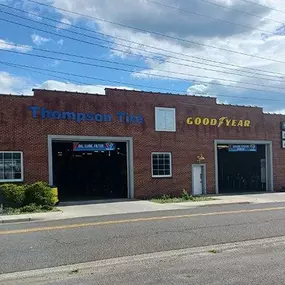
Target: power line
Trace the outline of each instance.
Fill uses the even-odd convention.
[[[152,0],[145,0],[145,1],[159,5],[175,10],[194,15],[207,18],[207,19],[211,19],[216,21],[223,22],[234,25],[249,29],[254,30],[260,31],[264,33],[273,34],[272,32],[254,27],[237,23],[226,20],[221,19],[213,17],[209,15],[206,15],[191,11],[177,7],[163,3]]]
[[[225,81],[229,81],[244,84],[250,85],[254,85],[272,88],[279,89],[283,89],[275,86],[270,86],[257,84],[251,83],[246,83],[237,81],[221,79],[222,78],[212,78],[204,76],[200,76],[188,74],[183,73],[185,74],[182,75],[189,75],[199,77],[207,78],[211,79],[215,79]],[[183,79],[175,77],[172,77],[152,74],[149,76],[159,77],[163,77],[168,79],[183,80]],[[233,86],[227,85],[234,88],[239,88],[257,91],[265,92],[264,90],[249,88],[238,86]],[[225,84],[220,84],[211,82],[199,81],[200,83],[204,83],[208,84],[219,85],[225,86]],[[120,70],[123,71],[132,72],[134,71],[124,70]],[[52,59],[61,60],[61,59],[56,58],[52,58]],[[106,67],[100,66],[99,67],[104,68],[108,68],[110,67]],[[158,70],[162,72],[168,72],[166,71],[162,70]],[[147,73],[145,73],[143,74],[147,75]],[[199,82],[198,81],[194,80],[197,82]],[[113,62],[112,62],[110,63],[115,63]],[[120,63],[118,64],[123,64],[121,63]],[[48,33],[50,33],[49,31]],[[53,34],[55,34],[54,32]],[[78,40],[77,38],[76,40]],[[142,68],[141,66],[140,68]],[[173,71],[172,73],[174,73]]]
[[[222,8],[227,10],[236,12],[250,16],[255,17],[260,19],[269,21],[284,25],[284,22],[282,22],[268,18],[264,18],[263,16],[258,15],[244,11],[232,8],[231,7],[216,3],[206,0],[198,0],[200,1],[217,7]],[[178,8],[174,6],[168,5],[163,4],[163,3],[150,0],[144,0],[146,1],[154,3],[168,7],[173,9],[183,11],[181,12],[191,13],[193,13],[188,10],[182,9],[183,8]],[[271,34],[275,34],[274,33],[267,31],[267,33]],[[260,30],[253,27],[251,27],[257,30]],[[228,21],[220,19],[222,20],[220,21]],[[234,23],[232,24],[237,24],[235,23]]]
[[[0,61],[0,64],[17,68],[26,70],[30,70],[34,72],[50,76],[54,76],[54,73],[83,78],[87,79],[98,80],[105,82],[113,83],[123,85],[146,88],[152,90],[154,89],[180,93],[180,95],[184,93],[185,95],[185,90],[170,89],[166,88],[151,86],[144,85],[138,84],[134,84],[126,82],[110,80],[105,79],[91,76],[87,76],[79,74],[70,73],[66,72],[62,72],[57,70],[53,70],[42,68],[24,65],[12,63],[10,62]],[[216,94],[215,96],[231,98],[238,99],[250,99],[255,100],[268,101],[285,102],[285,100],[275,99],[262,98],[258,97],[238,96],[229,95],[221,94]],[[89,83],[88,83],[80,81],[76,81],[81,83],[82,84],[89,85],[91,86],[95,84],[90,85]],[[70,78],[64,77],[60,77],[63,79],[69,81],[73,81],[75,80],[70,80]],[[44,73],[41,71],[51,72],[53,74]],[[205,97],[209,97],[214,98],[211,96],[202,96]],[[199,105],[200,104],[195,104],[195,106],[199,106]],[[205,105],[200,105],[200,106],[204,106]]]
[[[71,12],[65,9],[59,8],[55,6],[50,5],[33,0],[27,0],[27,1],[51,8],[55,9],[60,10],[84,17],[91,19],[96,19],[94,20],[105,22],[130,29],[137,30],[142,32],[151,34],[167,38],[172,40],[179,41],[196,45],[201,46],[207,47],[232,53],[246,56],[256,58],[273,62],[284,63],[285,63],[284,61],[280,61],[276,59],[268,58],[250,54],[237,51],[224,48],[211,45],[193,41],[180,38],[161,33],[140,28],[134,27],[124,24],[102,19],[97,17],[91,16],[84,14],[76,12]]]
[[[73,57],[84,59],[97,61],[107,63],[126,66],[130,67],[139,68],[143,70],[141,71],[158,71],[163,72],[168,74],[171,73],[188,76],[188,75],[193,76],[211,79],[221,80],[225,80],[224,79],[212,77],[202,76],[192,74],[173,71],[161,69],[149,68],[147,68],[143,66],[131,64],[124,63],[115,61],[105,60],[98,58],[85,56],[74,54],[64,52],[48,50],[39,48],[33,48],[33,50],[38,51],[55,54],[59,55],[63,55]],[[271,81],[276,82],[284,82],[280,79],[275,79],[275,80],[262,77],[250,76],[243,76],[258,79]],[[225,81],[231,81],[236,83],[236,82],[245,84],[250,85],[262,86],[263,85],[253,83],[245,83],[241,81],[237,81],[227,80]],[[219,72],[218,70],[210,69],[199,67],[194,67],[196,68],[208,71],[212,71]],[[6,45],[13,47],[21,47],[21,45],[9,44],[8,42]],[[223,73],[224,73],[241,76],[240,74],[233,73],[229,72],[225,72],[221,71]],[[20,52],[3,49],[4,51],[18,53]],[[269,87],[276,88],[278,87],[265,85],[263,86]],[[22,54],[32,55],[25,52],[21,53]]]
[[[257,15],[255,14],[240,10],[236,9],[220,4],[205,0],[198,0],[200,1],[211,5],[225,9],[231,11],[236,12],[250,16],[255,17],[259,19],[260,19],[273,22],[284,25],[284,22],[277,21],[269,18],[265,18],[262,16]]]
[[[14,51],[12,50],[0,49],[0,52],[4,52],[13,53],[29,56],[34,57],[49,59],[61,61],[72,63],[80,64],[90,66],[107,69],[111,70],[120,71],[131,73],[136,72],[136,73],[140,73],[133,70],[129,70],[121,68],[113,67],[102,65],[94,64],[83,62],[72,60],[59,58],[48,56],[32,54],[25,52]],[[270,91],[266,90],[240,86],[237,86],[228,84],[224,84],[215,82],[211,82],[194,80],[186,79],[172,76],[164,75],[160,75],[149,73],[143,72],[142,75],[146,75],[150,77],[155,77],[175,80],[179,81],[192,82],[212,85],[223,86],[240,89],[242,89],[261,92],[268,92],[280,94],[282,92]],[[211,80],[215,79],[218,80],[244,84],[251,85],[255,85],[261,87],[273,88],[276,89],[285,90],[285,88],[278,87],[274,86],[269,86],[260,84],[240,82],[226,79],[218,78],[214,78],[205,76],[201,76],[193,74],[187,74],[187,76],[193,76],[211,79]],[[103,62],[105,61],[103,60],[99,60]]]
[[[205,78],[213,79],[238,83],[249,85],[254,85],[259,86],[268,87],[276,89],[283,89],[275,86],[259,85],[261,84],[248,83],[239,81],[227,80],[219,78],[215,78],[203,76],[201,76],[193,74],[188,74],[184,73],[184,74],[181,73],[181,75],[188,75],[193,76]],[[40,29],[37,30],[39,30],[45,32],[58,35],[64,37],[81,42],[92,44],[97,46],[98,44],[93,43],[81,40],[67,36],[63,35],[60,35],[56,33]],[[30,26],[18,23],[4,19],[0,19],[1,20],[2,20],[14,23],[18,25],[30,28],[33,28]],[[181,80],[181,78],[167,77],[168,79],[172,79]],[[212,83],[208,82],[208,84],[220,85],[224,85],[222,84]],[[230,87],[239,88],[244,88],[242,87],[232,86]],[[167,71],[161,70],[157,70],[159,71],[167,73]],[[255,91],[260,89],[250,89]],[[16,51],[10,51],[8,52],[12,52],[16,53]],[[166,77],[164,76],[157,76],[158,77]],[[26,53],[24,53],[24,55],[29,55]],[[200,68],[201,69],[207,70],[208,69]],[[152,76],[156,76],[157,75],[153,75],[152,73]],[[121,63],[119,63],[123,65],[125,64]],[[60,60],[62,59],[58,59],[56,60]],[[127,72],[131,72],[133,71],[129,71]],[[237,74],[235,75],[239,75],[240,76],[241,75]],[[262,78],[258,78],[256,79],[260,79]],[[202,83],[206,83],[204,82],[202,81]],[[178,72],[175,73],[179,74]],[[34,28],[35,29],[37,29],[38,28]],[[54,59],[56,58],[51,58]],[[110,62],[113,63],[115,62]],[[143,67],[138,67],[141,68]],[[175,72],[170,72],[173,73]]]
[[[281,89],[281,88],[274,86],[263,85],[252,83],[248,83],[240,81],[227,80],[219,78],[215,78],[190,74],[175,72],[164,70],[155,69],[151,68],[147,68],[139,66],[132,65],[120,63],[112,62],[109,61],[109,63],[119,64],[124,65],[141,68],[148,70],[154,70],[163,72],[168,73],[174,73],[182,75],[189,75],[193,76],[219,80],[235,82],[248,85],[254,85],[259,86],[268,87],[276,89]],[[40,29],[39,30],[44,32],[53,34],[58,35],[62,37],[66,37],[73,40],[90,44],[95,45],[97,46],[98,44],[93,43],[69,37],[70,36],[61,35],[51,32]],[[226,72],[227,74],[231,74],[240,76],[249,77],[257,79],[270,80],[267,78],[265,78],[248,75],[238,74],[236,73]],[[205,70],[217,72],[225,73],[224,71],[220,70],[209,69],[209,68],[196,67],[194,68]],[[11,21],[4,19],[0,19],[1,20],[11,22],[24,27],[32,28],[33,27],[29,26]],[[271,80],[269,81],[280,82],[280,80],[278,79],[269,79]],[[98,59],[92,58],[94,59],[92,60],[100,60]],[[48,26],[50,26],[54,28],[54,26],[50,25]],[[47,52],[51,52],[53,51],[49,51],[45,50]],[[77,55],[73,55],[71,56],[75,56]],[[208,84],[212,84],[214,83],[210,83]],[[185,64],[180,64],[183,65]],[[190,65],[185,65],[188,66]],[[192,67],[194,66],[189,66]],[[237,88],[239,87],[234,87]]]
[[[260,19],[269,21],[281,24],[285,25],[284,24],[284,22],[279,22],[281,21],[274,20],[270,18],[265,18],[262,16],[257,15],[255,14],[240,10],[236,9],[220,4],[205,0],[199,0],[199,1],[215,6],[231,11],[232,11],[244,14],[250,16],[255,17]]]
[[[285,11],[280,10],[269,6],[258,3],[255,3],[248,0],[239,0],[253,5],[254,5],[269,9],[277,12],[284,13],[285,13]]]
[[[184,55],[179,53],[169,51],[165,49],[155,47],[128,40],[123,38],[117,37],[102,33],[89,29],[84,28],[79,26],[64,23],[64,25],[71,27],[78,28],[78,29],[90,32],[104,36],[109,36],[113,38],[118,39],[121,41],[128,42],[153,49],[163,51],[169,53],[178,55],[183,56],[183,61],[200,64],[201,65],[212,66],[225,69],[234,70],[235,72],[235,69],[227,67],[228,66],[232,66],[252,70],[254,70],[254,72],[240,70],[236,71],[239,72],[257,75],[267,76],[276,78],[274,74],[281,75],[285,74],[275,72],[260,70],[261,69],[250,68],[233,64],[228,63],[224,63],[199,57],[193,56]],[[0,12],[16,17],[39,24],[47,26],[53,28],[57,28],[51,25],[16,15],[8,12],[0,11]],[[113,42],[108,40],[80,33],[73,31],[68,31],[68,32],[105,42],[113,44]],[[191,58],[196,58],[205,61],[212,62],[220,64],[227,65],[227,66],[218,66],[211,64],[206,64],[202,62],[199,62],[191,60],[185,59],[185,56]],[[0,6],[4,6],[10,9],[12,9],[26,13],[28,13],[31,15],[36,15],[36,14],[20,9],[12,7],[2,4]],[[164,63],[171,63],[177,65],[185,66],[189,67],[193,67],[193,65],[178,63],[171,61],[164,61]],[[143,49],[132,47],[133,49],[142,51],[157,55],[157,53]],[[62,22],[56,20],[48,17],[41,17],[43,18],[57,23],[62,24]],[[124,50],[120,50],[115,48],[104,46],[99,46],[113,50],[124,52]],[[211,71],[221,72],[229,74],[230,73],[219,70],[208,69]],[[247,75],[241,74],[232,73],[232,74],[247,77],[252,77]],[[182,60],[182,58],[171,56],[171,58]],[[123,44],[118,44],[125,47],[130,48],[130,46]],[[256,71],[266,73],[270,73],[273,75],[267,74],[257,73]],[[144,56],[146,58],[153,59],[152,57]],[[195,66],[196,69],[202,69],[199,67]],[[19,25],[19,23],[12,23]],[[56,34],[60,36],[60,34]]]

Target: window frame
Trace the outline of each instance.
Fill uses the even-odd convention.
[[[23,151],[0,151],[0,154],[10,153],[11,154],[20,154],[21,164],[21,178],[19,179],[0,179],[0,183],[4,183],[19,182],[23,182],[24,180],[24,170],[23,155]],[[5,168],[4,170],[4,175],[5,173]]]
[[[176,132],[176,108],[172,107],[155,107],[155,131],[158,132]],[[174,114],[173,113],[174,117],[174,128],[170,130],[164,129],[160,129],[158,125],[157,114],[158,111],[168,111],[171,110]]]
[[[171,178],[173,177],[172,166],[172,153],[170,152],[152,152],[151,155],[151,170],[152,178]],[[154,175],[153,172],[153,155],[159,155],[157,154],[161,154],[165,155],[165,154],[169,155],[170,165],[169,163],[170,167],[170,174],[168,175]]]

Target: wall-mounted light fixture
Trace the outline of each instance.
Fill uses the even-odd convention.
[[[205,158],[202,153],[201,154],[197,156],[197,162],[200,163],[205,163]]]

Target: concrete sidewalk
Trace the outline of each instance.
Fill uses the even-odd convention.
[[[218,205],[241,204],[249,204],[270,203],[285,202],[285,193],[264,193],[260,194],[236,195],[211,196],[217,200],[198,202],[172,203],[170,204],[159,204],[148,201],[133,200],[123,201],[97,201],[92,204],[91,203],[78,205],[72,205],[60,206],[57,208],[61,211],[55,212],[41,213],[14,215],[0,215],[0,223],[8,223],[32,221],[55,220],[100,216],[135,213],[146,212],[170,210],[175,210],[200,207],[203,206]]]

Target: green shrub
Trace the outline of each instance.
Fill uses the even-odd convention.
[[[0,196],[3,200],[3,204],[6,206],[16,207],[20,207],[23,203],[25,198],[25,187],[21,185],[11,184],[3,184],[1,185],[0,186]]]
[[[191,195],[189,195],[189,194],[184,188],[183,191],[181,195],[181,197],[182,199],[187,201],[188,200],[193,200],[193,196]]]
[[[24,206],[21,208],[20,209],[21,213],[29,213],[38,212],[40,210],[40,206],[39,206],[34,203],[29,205]]]
[[[49,205],[43,205],[41,208],[42,211],[53,211],[54,209],[54,207]]]
[[[44,205],[53,206],[55,203],[55,197],[53,193],[52,192],[51,187],[49,187],[47,183],[41,182],[37,182],[35,183],[27,186],[25,190],[25,205],[34,204],[42,206]]]
[[[162,200],[167,200],[172,198],[171,195],[167,194],[163,194],[161,197]]]

